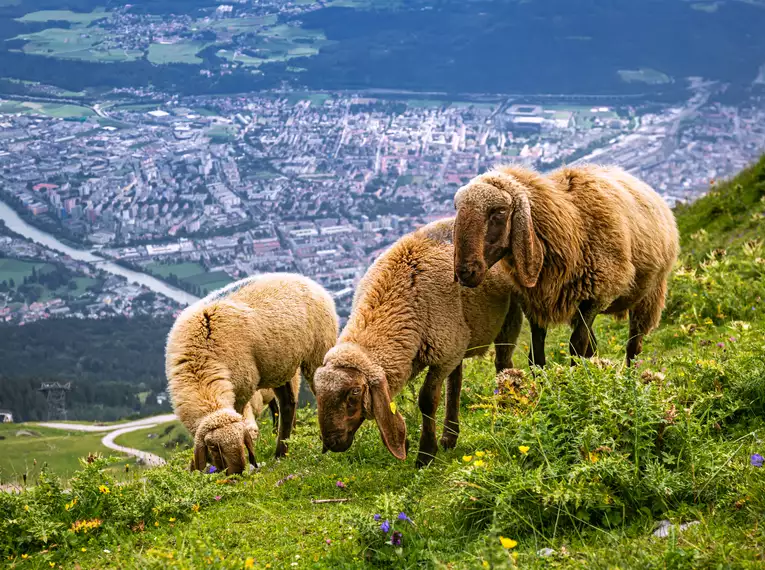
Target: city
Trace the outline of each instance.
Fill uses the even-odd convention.
[[[355,284],[374,257],[401,235],[428,221],[451,215],[454,191],[477,174],[503,162],[519,161],[542,170],[586,160],[619,164],[653,185],[670,203],[693,199],[715,182],[747,166],[765,146],[765,103],[754,97],[734,107],[711,101],[726,86],[696,78],[689,80],[689,99],[681,105],[609,105],[553,101],[527,102],[508,97],[491,101],[450,102],[433,99],[387,99],[343,93],[267,93],[235,97],[153,97],[151,102],[113,101],[69,109],[64,119],[45,102],[0,101],[0,197],[35,226],[108,259],[155,276],[198,298],[239,277],[267,271],[297,271],[317,280],[334,294],[342,317],[348,313]],[[177,303],[156,301],[137,309],[129,300],[147,291],[114,286],[109,290],[124,302],[84,314],[54,295],[44,309],[9,289],[1,319],[22,321],[53,315],[91,316],[139,310],[177,310]],[[4,256],[46,260],[50,252],[14,241],[4,246]],[[98,269],[81,262],[74,270],[87,276]]]

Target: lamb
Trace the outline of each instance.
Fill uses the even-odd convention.
[[[325,354],[334,345],[338,331],[338,319],[332,298],[320,285],[305,277],[288,273],[259,275],[236,282],[186,308],[179,316],[169,334],[166,350],[166,369],[169,390],[174,408],[181,421],[194,436],[194,456],[191,468],[202,470],[210,459],[217,469],[240,474],[246,466],[247,457],[254,466],[253,436],[257,429],[252,418],[247,419],[242,415],[257,389],[272,388],[279,403],[280,422],[275,457],[285,455],[295,412],[295,390],[301,371],[312,388],[314,374]]]
[[[402,238],[376,260],[363,277],[355,294],[351,314],[336,346],[328,352],[314,379],[319,423],[325,450],[343,452],[349,448],[359,427],[365,419],[375,419],[384,443],[393,456],[403,461],[407,455],[406,424],[391,400],[427,366],[428,372],[417,399],[423,418],[417,467],[430,464],[437,452],[435,415],[439,404],[442,382],[448,377],[446,395],[446,418],[440,443],[446,449],[455,448],[459,430],[458,421],[463,359],[484,354],[493,340],[496,348],[495,367],[499,370],[513,367],[512,356],[522,322],[520,306],[512,301],[511,280],[500,268],[489,271],[483,284],[475,289],[461,288],[453,279],[454,250],[451,241],[453,218],[432,223]]]
[[[597,348],[591,327],[597,314],[605,313],[623,317],[629,312],[630,330],[626,353],[628,367],[642,350],[643,337],[658,325],[665,302],[668,276],[678,255],[678,232],[672,211],[659,195],[644,183],[617,167],[588,165],[558,169],[546,177],[526,168],[513,166],[496,169],[477,177],[457,192],[454,200],[457,213],[454,229],[455,253],[455,279],[467,287],[476,287],[482,283],[489,269],[498,263],[510,277],[532,331],[531,364],[545,366],[544,345],[547,326],[567,322],[571,324],[570,353],[574,356],[591,357]]]

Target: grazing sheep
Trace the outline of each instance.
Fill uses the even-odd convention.
[[[318,284],[303,276],[285,273],[260,275],[239,281],[206,297],[183,311],[170,331],[166,351],[166,370],[169,388],[175,412],[196,440],[192,469],[203,469],[209,456],[218,469],[227,469],[229,473],[241,473],[246,466],[245,447],[254,465],[253,435],[256,430],[250,402],[256,389],[271,388],[279,403],[280,420],[276,451],[277,458],[285,454],[295,411],[295,395],[301,371],[311,386],[314,372],[337,337],[338,323],[333,300]],[[250,408],[246,418],[241,414]]]
[[[447,449],[455,447],[459,430],[458,418],[463,359],[485,353],[492,342],[496,343],[496,370],[512,367],[512,355],[522,322],[520,307],[511,301],[511,282],[506,273],[498,268],[488,272],[485,282],[476,289],[461,288],[453,278],[454,251],[451,242],[453,219],[445,219],[428,225],[400,239],[371,266],[361,281],[354,297],[352,312],[336,346],[328,352],[314,379],[319,422],[325,449],[340,452],[348,450],[363,419],[375,419],[384,443],[395,458],[406,459],[406,424],[390,401],[420,372],[428,366],[428,372],[418,398],[423,421],[417,465],[422,466],[431,462],[437,451],[435,415],[439,404],[442,382],[448,377],[446,396],[446,416],[441,443]]]
[[[597,346],[591,327],[597,314],[606,313],[624,317],[629,311],[630,331],[626,357],[628,366],[642,349],[642,337],[658,325],[664,305],[668,275],[678,255],[678,234],[673,214],[662,198],[647,185],[619,168],[590,165],[560,169],[546,176],[521,167],[504,167],[478,176],[455,194],[456,219],[454,229],[455,251],[455,278],[465,286],[474,287],[482,283],[488,269],[498,263],[511,276],[514,292],[519,298],[532,330],[531,363],[545,365],[544,343],[547,325],[568,322],[573,327],[569,348],[572,356],[592,357]]]
[[[276,395],[272,388],[256,390],[250,402],[249,406],[245,407],[244,415],[246,420],[258,425],[256,419],[261,416],[267,406],[271,414],[274,433],[278,431],[278,426],[277,420],[279,410]],[[294,401],[297,402],[300,388],[300,375],[295,375],[290,382],[290,386],[292,390]],[[293,429],[295,426],[296,414],[293,419]]]

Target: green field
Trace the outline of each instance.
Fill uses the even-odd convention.
[[[11,258],[0,258],[0,281],[8,281],[12,278],[17,286],[22,284],[24,278],[32,275],[32,270],[45,272],[55,269],[52,265],[42,262],[35,262],[22,260]]]
[[[130,432],[116,438],[115,443],[124,446],[149,452],[167,459],[171,457],[176,451],[189,449],[192,441],[191,437],[186,429],[179,421],[163,424],[154,427]],[[157,436],[149,438],[149,435]]]
[[[18,21],[27,22],[65,21],[86,26],[97,20],[108,18],[110,14],[102,9],[97,9],[89,13],[77,13],[66,10],[46,10],[29,13],[18,19]]]
[[[174,44],[164,44],[154,43],[149,46],[148,54],[148,58],[151,63],[157,64],[176,63],[197,64],[202,62],[203,60],[195,55],[209,45],[201,42],[182,42]]]
[[[128,50],[122,49],[110,43],[108,32],[97,27],[87,28],[80,26],[74,26],[68,29],[50,28],[35,33],[19,35],[15,38],[28,41],[23,47],[23,51],[30,54],[71,59],[80,59],[88,61],[114,62],[119,61],[131,61],[142,57],[143,53],[137,50]]]
[[[39,114],[59,118],[82,118],[91,116],[95,114],[91,108],[87,107],[67,104],[43,103],[26,101],[4,100],[0,100],[0,113],[17,114]]]
[[[206,272],[204,268],[201,264],[193,262],[185,262],[181,263],[167,264],[152,263],[145,268],[152,273],[160,277],[167,278],[172,274],[176,276],[181,281],[191,285],[200,287],[202,294],[205,291],[209,292],[225,286],[233,281],[226,273],[221,271],[213,272]]]
[[[594,323],[599,358],[569,364],[568,327],[552,328],[547,339],[548,366],[531,372],[527,367],[528,327],[525,323],[514,363],[521,369],[514,384],[497,382],[491,356],[466,362],[460,405],[460,434],[456,449],[439,452],[431,466],[419,470],[414,465],[421,420],[417,402],[418,379],[394,399],[404,419],[411,448],[405,461],[395,460],[385,448],[373,420],[362,426],[346,453],[323,453],[315,411],[302,407],[286,458],[274,460],[274,435],[264,428],[254,450],[261,469],[241,476],[188,472],[190,451],[176,454],[169,465],[147,471],[115,488],[116,478],[99,461],[80,472],[69,494],[43,478],[38,488],[20,494],[0,493],[0,558],[20,567],[143,568],[322,568],[547,569],[760,569],[765,555],[765,466],[765,350],[762,333],[765,328],[765,159],[729,183],[719,184],[695,204],[676,209],[682,253],[673,273],[661,326],[645,339],[644,351],[633,369],[623,365],[629,332],[627,323],[600,316]],[[675,525],[663,539],[653,534],[664,519]],[[77,522],[90,521],[96,528],[88,534],[77,532]]]
[[[668,75],[656,70],[648,68],[643,68],[635,70],[619,70],[618,73],[622,80],[628,83],[639,82],[654,85],[670,83],[673,80]]]
[[[28,482],[32,483],[38,475],[43,463],[47,463],[58,476],[67,479],[80,468],[79,458],[84,457],[90,453],[115,454],[99,443],[104,434],[60,430],[37,427],[33,424],[0,424],[0,437],[4,437],[0,442],[0,484],[9,483],[21,483],[24,473],[28,473]],[[34,435],[17,435],[19,431],[25,431]]]

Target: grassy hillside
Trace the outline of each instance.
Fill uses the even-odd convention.
[[[685,252],[676,269],[663,325],[649,337],[636,371],[622,368],[627,324],[600,317],[595,324],[603,360],[569,368],[565,329],[557,329],[547,338],[551,365],[534,377],[527,373],[516,390],[498,389],[489,359],[467,363],[462,404],[462,430],[457,450],[439,454],[431,468],[416,470],[413,454],[402,464],[386,452],[373,425],[363,426],[349,452],[322,455],[315,417],[308,408],[302,409],[287,459],[273,462],[274,438],[266,428],[255,451],[264,464],[258,472],[239,478],[188,472],[189,451],[178,453],[167,467],[149,470],[118,487],[101,460],[89,465],[71,483],[71,493],[62,493],[53,478],[42,476],[38,487],[21,495],[0,495],[0,554],[11,567],[150,568],[331,568],[386,567],[409,568],[761,568],[765,557],[765,470],[757,459],[765,450],[765,245],[751,238],[764,235],[765,160],[695,204],[678,211]],[[396,399],[407,420],[410,442],[417,442],[420,421],[412,389]],[[652,536],[659,522],[666,519],[676,525],[695,522],[682,532],[672,526],[664,538]],[[348,499],[344,502],[314,503],[315,499]]]

